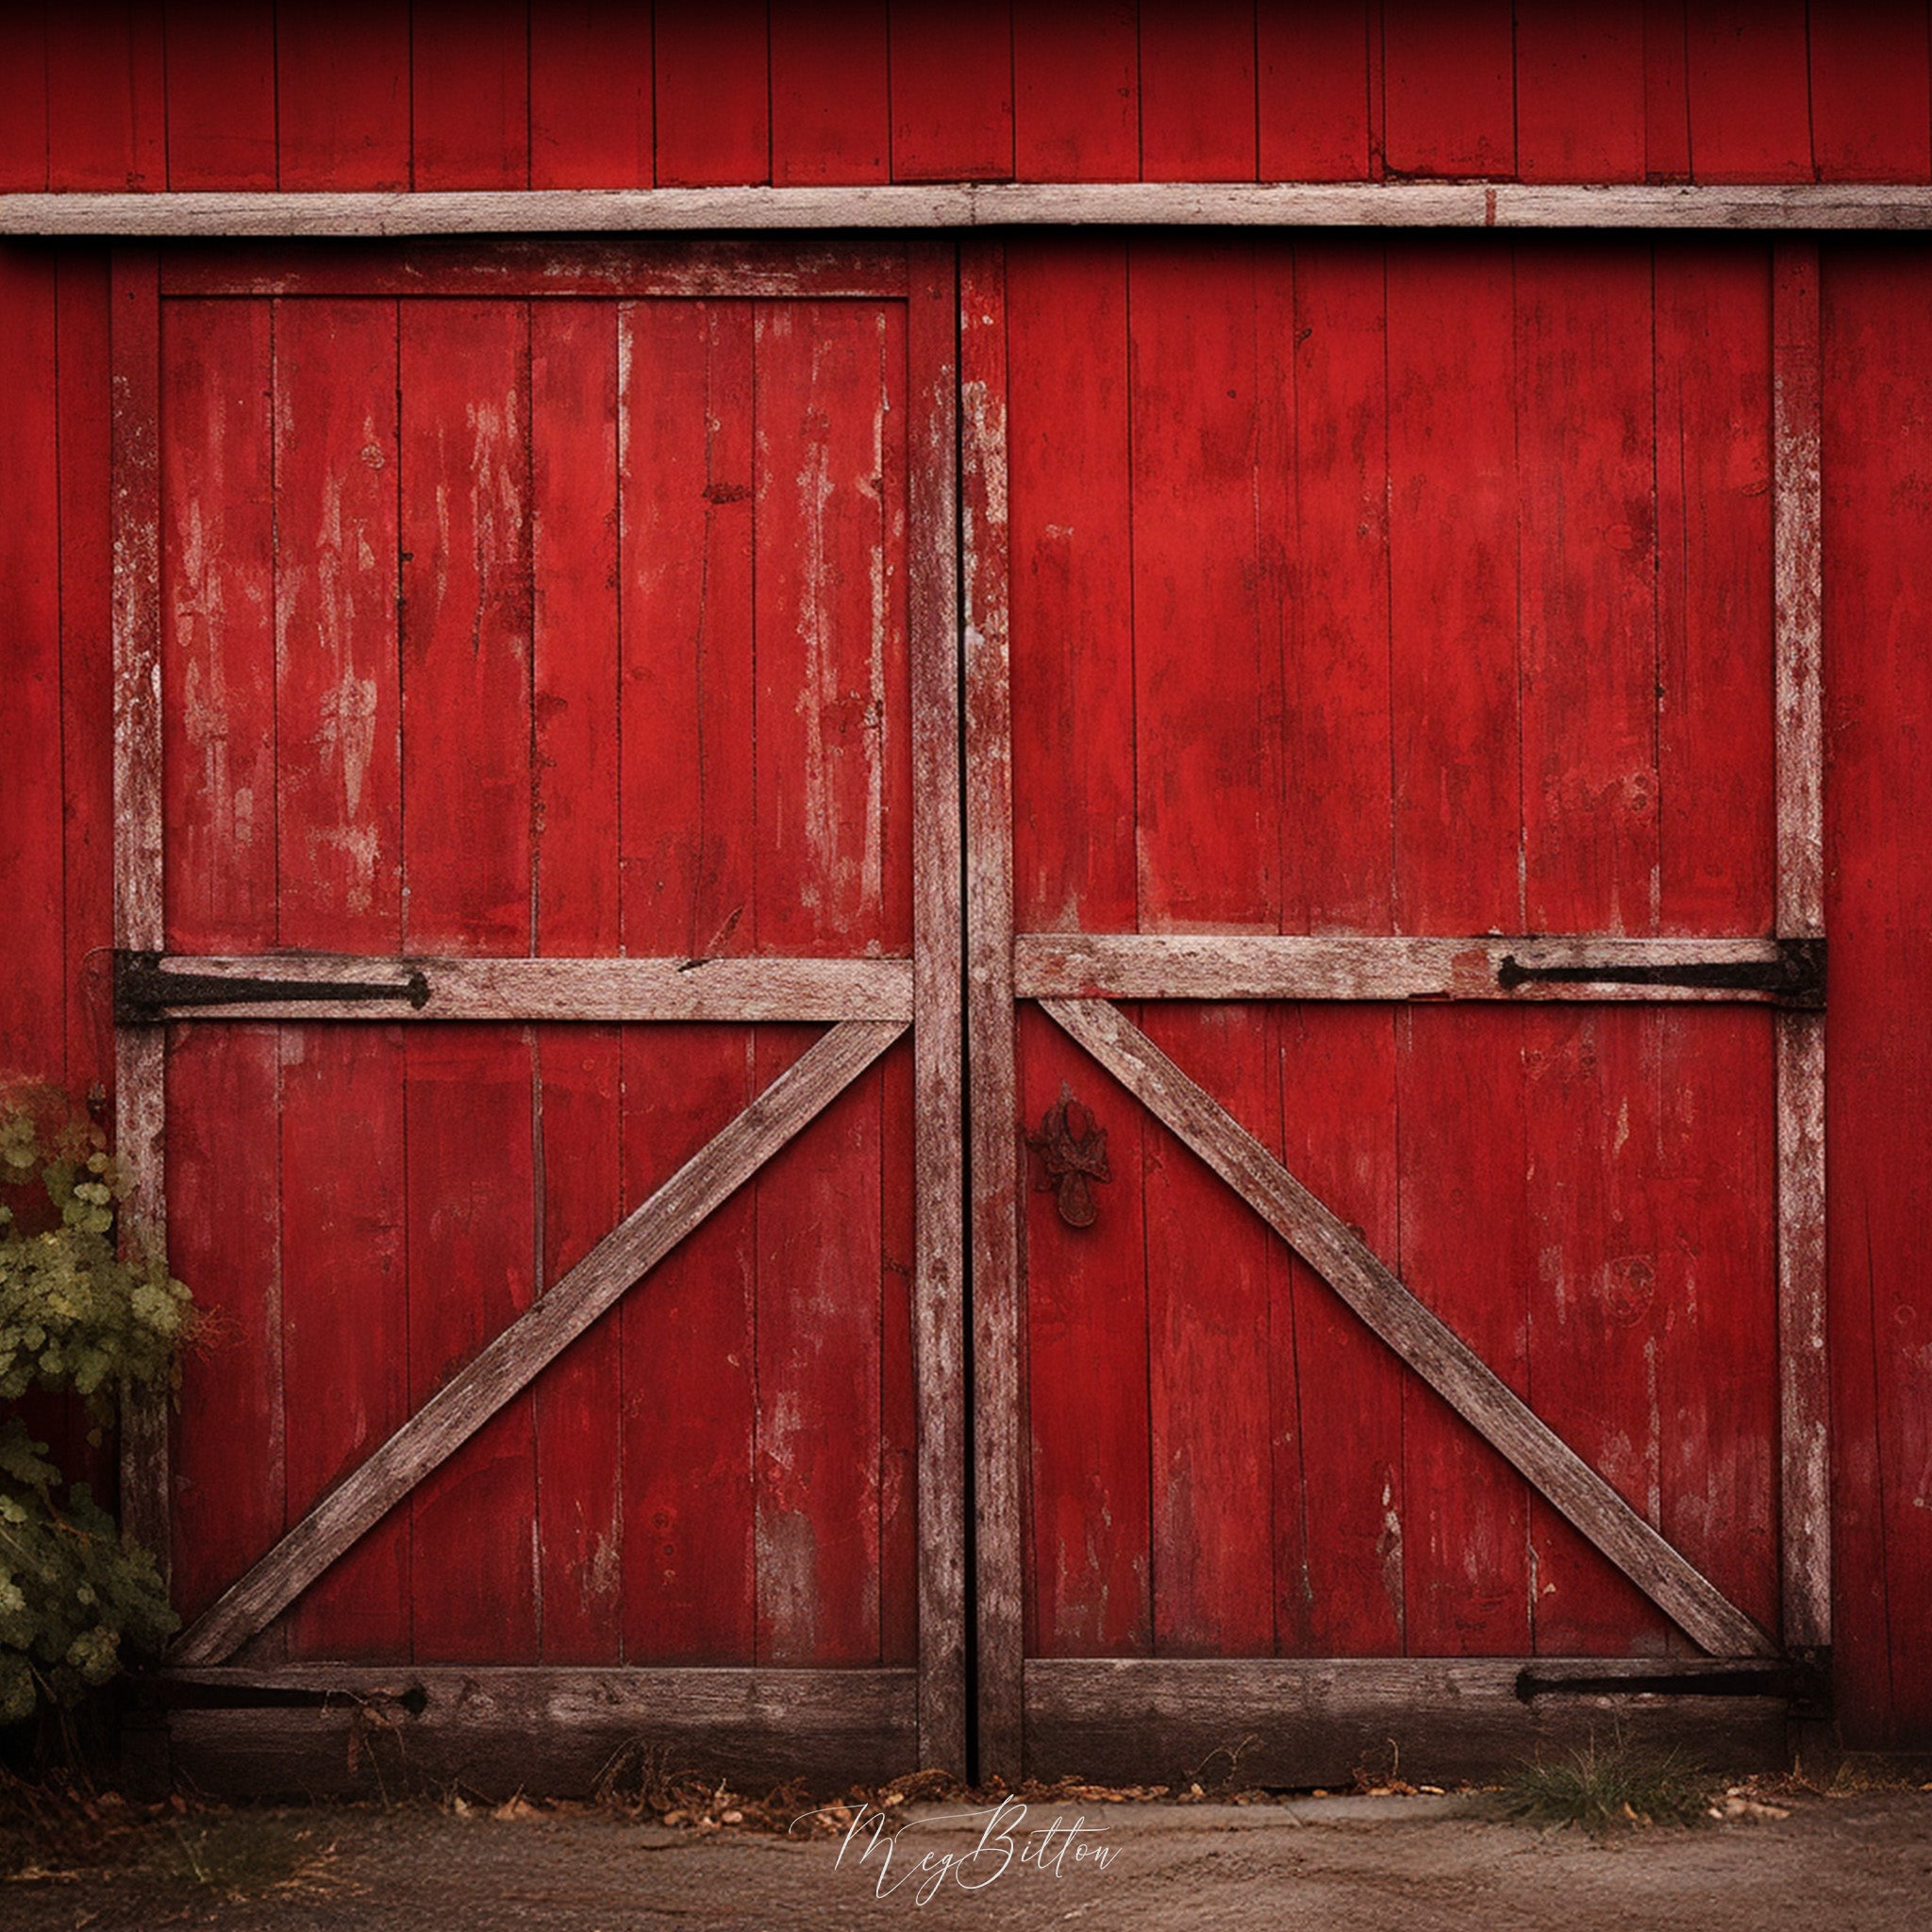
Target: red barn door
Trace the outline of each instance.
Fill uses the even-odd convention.
[[[192,250],[120,259],[116,278],[123,1131],[149,1224],[212,1313],[208,1344],[189,1363],[170,1466],[129,1471],[189,1623],[175,1656],[176,1756],[209,1777],[309,1785],[375,1737],[421,1770],[578,1784],[633,1741],[739,1777],[802,1769],[842,1778],[961,1759],[959,1257],[953,289],[950,251],[657,245]]]
[[[966,297],[969,883],[983,1736],[991,1762],[1045,1775],[1324,1783],[1375,1768],[1439,1776],[1489,1771],[1594,1725],[1685,1724],[1738,1752],[1780,1748],[1791,1651],[1828,1642],[1824,1541],[1815,268],[1806,249],[1743,244],[1150,236],[1016,242],[975,258]]]

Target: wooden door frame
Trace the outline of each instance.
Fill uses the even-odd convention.
[[[166,1038],[173,1025],[222,1020],[816,1021],[832,1029],[301,1519],[177,1641],[162,1683],[177,1750],[217,1778],[225,1756],[259,1789],[341,1777],[345,1730],[374,1708],[406,1726],[416,1768],[450,1776],[508,1748],[521,1782],[534,1760],[578,1784],[640,1733],[732,1774],[879,1778],[927,1765],[966,1770],[964,1294],[957,478],[956,250],[945,241],[843,244],[675,241],[610,244],[392,245],[362,250],[116,248],[111,268],[116,1130],[129,1249],[165,1256]],[[507,295],[858,296],[907,303],[909,383],[908,576],[911,681],[913,941],[908,958],[510,959],[168,955],[163,912],[159,403],[161,300],[171,295],[401,292],[471,262],[476,292]],[[913,1036],[915,1235],[912,1338],[918,1404],[919,1645],[917,1669],[253,1667],[228,1659],[911,1026]],[[165,1399],[125,1402],[120,1463],[123,1529],[170,1570],[170,1422]]]
[[[1248,1736],[1248,1775],[1284,1783],[1332,1781],[1386,1746],[1392,1721],[1443,1739],[1444,1764],[1491,1765],[1616,1711],[1654,1724],[1688,1723],[1749,1753],[1826,1690],[1831,1641],[1828,1388],[1825,1334],[1820,289],[1816,241],[1782,236],[1772,244],[1776,882],[1774,935],[1761,941],[1629,940],[1583,933],[1539,941],[1033,936],[1014,932],[1004,245],[975,239],[961,250],[962,580],[966,609],[966,814],[978,1657],[977,1733],[982,1774],[1143,1778]],[[1028,1659],[1024,1651],[1022,1132],[1016,1090],[1015,1004],[1034,998],[1199,1154],[1574,1523],[1714,1654],[1706,1659]],[[1366,1248],[1109,1003],[1117,998],[1745,1000],[1774,1005],[1782,1647],[1752,1624],[1520,1403]],[[1645,983],[1645,970],[1677,974],[1677,983]]]

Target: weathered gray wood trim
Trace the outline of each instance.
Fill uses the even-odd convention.
[[[114,933],[119,947],[158,947],[163,939],[159,561],[159,317],[158,256],[152,248],[116,249],[110,272],[109,358],[110,362],[111,609],[113,670]],[[163,1143],[165,1118],[165,1036],[159,1031],[115,1028],[115,1151],[125,1192],[119,1210],[123,1249],[152,1260],[166,1260]],[[171,1573],[169,1411],[166,1393],[123,1389],[119,1438],[119,1514],[123,1535],[153,1555],[164,1582]]]
[[[1785,1642],[1794,1649],[1824,1649],[1832,1643],[1830,1451],[1829,1437],[1830,1385],[1826,1336],[1825,1274],[1824,1015],[1811,1013],[1779,1014],[1776,1038],[1778,1274],[1780,1398],[1782,1623]]]
[[[1774,1642],[1537,1416],[1480,1358],[1412,1293],[1344,1223],[1307,1190],[1210,1095],[1191,1080],[1113,1006],[1095,1001],[1047,1001],[1043,1009],[1241,1194],[1394,1352],[1548,1499],[1553,1506],[1704,1648],[1719,1657],[1774,1656]]]
[[[958,701],[957,251],[950,243],[929,242],[912,251],[908,315],[909,374],[908,582],[912,684],[915,1138],[915,1245],[912,1314],[918,1407],[919,1754],[922,1763],[963,1774],[966,1769],[966,1491],[965,1304]]]
[[[961,535],[966,616],[965,785],[969,1108],[973,1183],[974,1512],[980,1776],[1018,1780],[1022,1768],[1024,1627],[1022,1285],[1018,1246],[1020,1170],[1012,940],[1012,816],[1008,625],[1008,553],[1006,427],[1007,373],[1004,248],[995,242],[974,242],[964,251],[960,308],[964,511]]]
[[[284,981],[307,988],[391,986],[391,998],[292,999],[256,998],[215,1005],[162,1006],[158,1015],[173,1020],[350,1020],[392,1022],[447,1020],[640,1022],[825,1022],[858,1020],[909,1022],[913,1015],[913,964],[903,958],[812,958],[783,957],[659,958],[404,958],[378,956],[271,954],[256,956],[165,956],[158,962],[162,974]]]
[[[1628,938],[1611,935],[1411,937],[1024,934],[1014,941],[1014,991],[1026,998],[1182,999],[1626,1001],[1771,1003],[1781,997],[1773,991],[1599,980],[1507,982],[1506,961],[1529,970],[1607,964],[1623,968],[1774,967],[1781,958],[1777,940],[1770,938]]]
[[[519,1391],[880,1056],[905,1031],[904,1024],[847,1022],[827,1034],[446,1384],[311,1510],[182,1635],[171,1655],[182,1666],[217,1664],[263,1628],[420,1482]]]
[[[1779,185],[1539,185],[1478,181],[1357,183],[944,183],[924,185],[360,192],[16,193],[0,196],[0,236],[372,237],[435,234],[600,233],[835,229],[960,229],[1005,225],[1114,225],[1435,228],[1909,230],[1932,226],[1932,190],[1921,185],[1805,183]]]
[[[1441,1659],[1029,1659],[1024,1672],[1028,1775],[1125,1783],[1198,1781],[1207,1787],[1347,1785],[1360,1769],[1437,1783],[1506,1775],[1529,1758],[1623,1737],[1640,1748],[1681,1748],[1692,1761],[1784,1770],[1789,1698],[1774,1687],[1778,1671],[1711,1660],[1541,1657]],[[1562,1681],[1606,1688],[1561,1690]]]
[[[660,1756],[669,1768],[758,1795],[779,1782],[801,1775],[825,1790],[916,1770],[915,1672],[910,1669],[520,1668],[310,1664],[170,1671],[141,1692],[166,1710],[175,1771],[211,1793],[247,1796],[389,1794],[458,1781],[485,1796],[588,1794],[627,1751]]]

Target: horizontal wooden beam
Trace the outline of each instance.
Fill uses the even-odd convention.
[[[1437,1659],[1030,1659],[1025,1666],[1026,1773],[1041,1779],[1070,1775],[1101,1782],[1304,1787],[1351,1783],[1358,1772],[1438,1783],[1505,1775],[1533,1757],[1622,1738],[1642,1749],[1681,1748],[1688,1759],[1727,1770],[1785,1769],[1789,1688],[1777,1668],[1699,1659],[1541,1658]]]
[[[315,1664],[173,1671],[142,1683],[136,1695],[164,1709],[175,1771],[205,1790],[223,1795],[343,1795],[462,1785],[486,1796],[587,1794],[628,1749],[673,1775],[689,1774],[758,1794],[794,1776],[825,1790],[893,1777],[916,1769],[916,1674],[912,1669],[475,1668]]]
[[[1293,1177],[1223,1106],[1190,1078],[1116,1008],[1103,1002],[1046,1001],[1043,1009],[1237,1191],[1333,1289],[1368,1327],[1515,1468],[1573,1524],[1707,1651],[1724,1657],[1774,1656],[1777,1648],[1764,1632],[1693,1566],[1566,1443],[1374,1254],[1355,1232]]]
[[[1932,226],[1932,188],[1854,184],[1551,186],[1511,183],[1401,181],[1377,183],[946,183],[924,185],[368,192],[18,193],[0,196],[0,234],[147,237],[371,237],[436,234],[591,233],[826,229],[958,229],[1009,225],[1106,225],[1445,228],[1892,230]]]
[[[1030,934],[1014,941],[1015,988],[1020,997],[1129,999],[1443,1000],[1739,1002],[1816,1007],[1824,1002],[1824,944],[1762,938],[1628,938],[1608,935],[1416,937]]]
[[[874,1061],[906,1030],[902,1024],[853,1023],[839,1026],[821,1040],[459,1372],[287,1534],[180,1637],[170,1655],[179,1666],[218,1664],[267,1624],[608,1309]]]
[[[125,1023],[165,1020],[439,1020],[647,1022],[908,1022],[912,1018],[913,974],[909,959],[765,958],[391,958],[316,954],[203,957],[125,953],[117,957],[116,1016]]]

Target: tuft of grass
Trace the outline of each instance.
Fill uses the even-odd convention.
[[[1574,1824],[1594,1836],[1652,1824],[1695,1825],[1708,1819],[1716,1779],[1674,1752],[1660,1757],[1632,1747],[1620,1739],[1602,1746],[1594,1740],[1557,1764],[1526,1764],[1502,1788],[1502,1808],[1512,1818],[1552,1828]]]
[[[179,1818],[158,1853],[158,1876],[175,1886],[237,1902],[278,1892],[327,1893],[326,1870],[337,1853],[334,1842],[319,1838],[314,1820],[304,1821],[275,1812],[237,1812]]]

